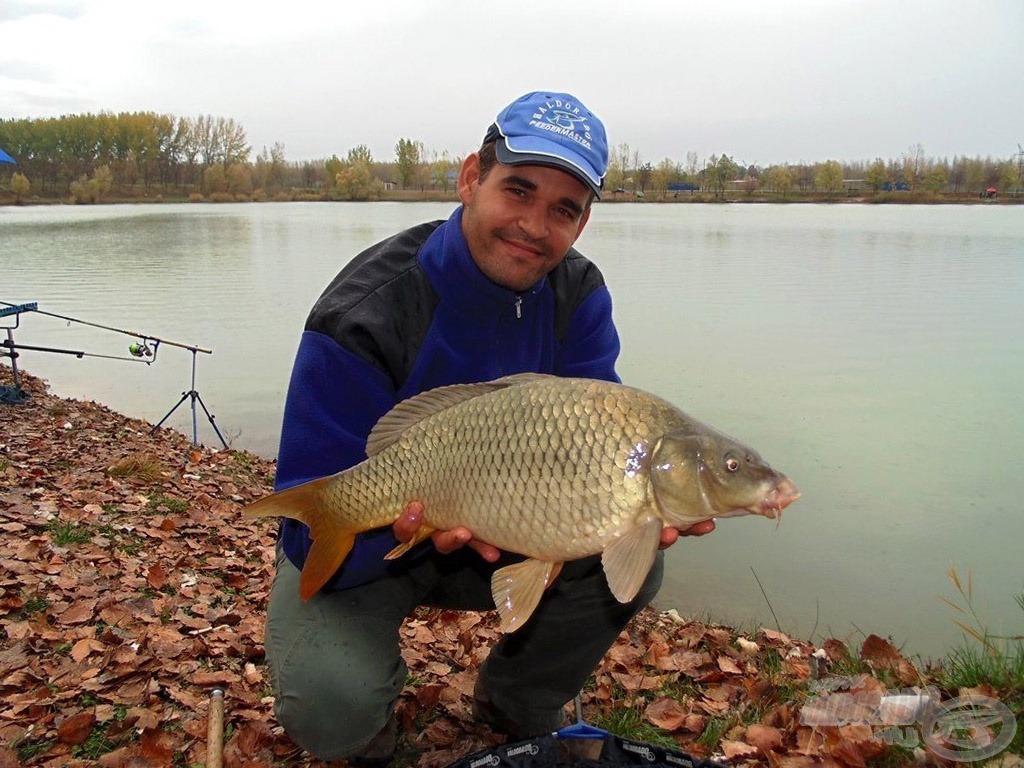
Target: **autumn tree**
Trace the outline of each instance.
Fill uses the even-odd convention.
[[[824,191],[830,194],[835,194],[841,191],[843,187],[843,170],[841,165],[838,161],[832,160],[821,164],[816,170],[814,182],[816,189]]]
[[[925,159],[923,146],[919,143],[910,147],[904,155],[902,159],[903,171],[903,180],[912,190],[916,189],[921,184],[925,171]]]
[[[632,152],[628,143],[621,143],[610,151],[608,170],[606,176],[606,188],[615,189],[624,188],[629,183],[633,183],[630,164]]]
[[[937,194],[944,191],[947,187],[949,175],[947,168],[943,165],[936,165],[925,174],[923,181],[924,188],[930,192]]]
[[[791,191],[794,185],[794,180],[793,175],[788,166],[784,165],[779,165],[771,167],[767,174],[767,183],[770,188],[784,197]]]
[[[29,180],[25,175],[19,172],[14,172],[11,178],[10,188],[15,197],[16,203],[20,204],[29,193],[31,188]]]
[[[679,167],[674,161],[666,157],[658,163],[652,172],[650,182],[653,190],[663,193],[667,191],[668,184],[678,178],[681,174]]]
[[[381,184],[373,176],[371,169],[373,161],[370,149],[363,143],[349,150],[346,161],[342,169],[337,173],[336,184],[339,194],[343,199],[363,201],[379,197]]]
[[[872,191],[876,193],[883,189],[890,180],[885,162],[881,158],[877,158],[868,168],[865,174],[865,181]]]
[[[421,143],[410,139],[400,138],[395,147],[398,171],[403,190],[407,188],[414,183],[422,162],[423,148]]]
[[[228,192],[235,195],[249,196],[254,192],[252,167],[249,164],[237,162],[228,166],[225,175],[225,179]]]
[[[444,151],[440,157],[436,157],[430,164],[428,168],[428,172],[431,185],[436,188],[440,187],[446,194],[452,186],[457,183],[457,178],[453,179],[453,176],[457,177],[457,174],[462,165],[461,161],[450,157],[447,151]]]
[[[712,155],[709,159],[709,163],[705,170],[705,178],[708,184],[714,192],[716,197],[722,197],[728,184],[736,178],[739,167],[732,158],[724,153],[720,156]]]
[[[203,175],[203,192],[208,195],[227,192],[227,180],[224,166],[218,163],[211,165],[204,170]]]
[[[258,156],[253,173],[253,184],[255,188],[264,190],[267,194],[276,194],[283,186],[286,167],[285,148],[283,143],[276,142],[268,152],[265,146]]]
[[[999,173],[997,185],[1001,191],[1007,191],[1015,189],[1019,178],[1018,174],[1019,166],[1011,161],[1006,161],[999,166]]]
[[[72,201],[76,203],[96,203],[101,201],[103,196],[111,190],[113,174],[109,166],[103,165],[96,169],[91,177],[84,174],[77,180],[70,185]]]
[[[970,194],[974,194],[980,191],[984,186],[986,174],[985,165],[979,158],[974,158],[966,161],[965,166],[965,183],[966,191]]]

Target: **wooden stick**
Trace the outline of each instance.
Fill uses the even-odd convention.
[[[216,688],[211,693],[208,727],[206,768],[222,768],[223,746],[224,690]]]

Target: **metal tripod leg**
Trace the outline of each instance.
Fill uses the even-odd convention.
[[[192,355],[192,370],[191,375],[192,389],[182,393],[181,398],[153,428],[151,434],[157,430],[186,399],[191,399],[192,427],[193,445],[198,446],[196,402],[200,404],[209,422],[226,450],[228,445],[216,424],[214,417],[209,411],[195,387],[196,354],[198,350],[194,348],[190,348]]]

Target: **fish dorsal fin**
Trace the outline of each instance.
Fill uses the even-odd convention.
[[[611,592],[620,603],[630,602],[640,590],[649,572],[658,549],[663,524],[661,520],[651,516],[639,524],[625,535],[617,539],[606,548],[602,556],[602,563]]]
[[[492,596],[500,618],[500,631],[505,632],[512,632],[522,627],[535,610],[546,588],[561,569],[561,563],[548,562],[535,559],[529,559],[501,568],[492,574],[491,582]]]
[[[414,396],[399,403],[381,418],[372,429],[367,441],[366,452],[368,456],[372,456],[396,442],[409,428],[434,415],[461,403],[491,392],[506,388],[509,383],[485,382],[476,384],[458,384],[436,388]]]
[[[366,449],[367,456],[372,456],[396,442],[409,428],[434,415],[461,403],[498,390],[543,379],[556,377],[540,374],[526,373],[507,376],[493,381],[470,384],[457,384],[435,388],[409,398],[398,404],[382,417],[372,429],[368,438]]]

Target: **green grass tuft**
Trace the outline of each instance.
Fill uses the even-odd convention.
[[[47,526],[47,530],[50,534],[52,543],[57,546],[66,547],[91,541],[94,532],[87,526],[60,520],[53,520]]]

